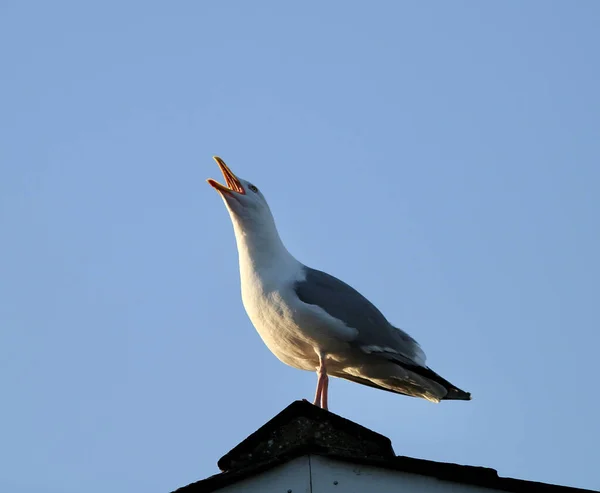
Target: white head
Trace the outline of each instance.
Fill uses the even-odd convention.
[[[245,231],[246,228],[259,227],[263,223],[268,223],[273,222],[271,211],[264,197],[258,187],[247,181],[236,176],[220,157],[213,157],[221,169],[227,185],[223,185],[212,179],[206,181],[219,192],[230,214],[231,218],[234,223],[238,222]]]
[[[238,177],[233,173],[220,157],[213,157],[221,169],[227,185],[223,185],[212,179],[206,180],[221,196],[229,212],[234,228],[241,264],[248,262],[258,267],[265,268],[281,257],[290,256],[280,239],[272,213],[261,191],[253,184],[248,181]]]

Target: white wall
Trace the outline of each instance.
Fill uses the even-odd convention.
[[[308,456],[304,456],[293,460],[287,463],[269,470],[259,475],[241,481],[237,483],[218,490],[221,493],[286,493],[290,490],[294,493],[311,493],[310,484],[310,461]]]
[[[347,463],[315,455],[301,457],[256,476],[219,490],[220,493],[288,493],[291,489],[292,493],[449,493],[488,493],[495,490],[439,480],[430,477]]]
[[[310,456],[310,462],[312,477],[312,493],[447,493],[453,492],[462,493],[488,493],[495,490],[445,481],[438,480],[431,477],[377,468],[370,466],[365,466],[341,462],[318,456]]]

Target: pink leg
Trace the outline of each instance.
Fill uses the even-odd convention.
[[[318,406],[326,410],[328,409],[328,376],[326,371],[325,358],[326,357],[319,355],[320,365],[317,371],[318,379],[317,383],[317,387],[313,404]]]
[[[321,399],[323,387],[323,381],[320,375],[319,374],[318,378],[316,391],[315,396],[313,403],[313,405],[321,407],[320,406]]]
[[[329,378],[327,374],[325,372],[324,376],[324,380],[321,398],[321,406],[323,409],[328,410],[328,388]]]

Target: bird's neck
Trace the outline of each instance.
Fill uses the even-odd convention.
[[[273,217],[269,214],[269,217],[261,217],[259,221],[245,221],[239,218],[233,217],[233,222],[239,258],[240,272],[243,279],[254,279],[261,282],[268,280],[284,277],[296,269],[300,264],[289,252],[284,245],[277,230]]]

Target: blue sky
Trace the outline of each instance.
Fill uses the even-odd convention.
[[[0,382],[3,393],[0,427],[0,490],[16,492],[166,492],[216,472],[216,459],[294,400],[313,396],[316,376],[283,365],[268,351],[245,315],[240,298],[237,257],[231,223],[221,200],[204,179],[220,175],[210,156],[218,154],[241,176],[255,182],[267,196],[287,248],[305,264],[328,271],[356,287],[424,346],[431,367],[473,395],[474,401],[433,404],[334,380],[330,386],[331,410],[391,437],[397,454],[495,468],[505,476],[600,489],[597,363],[598,333],[600,130],[598,1],[310,2],[21,2],[5,0],[0,3],[0,133]]]

